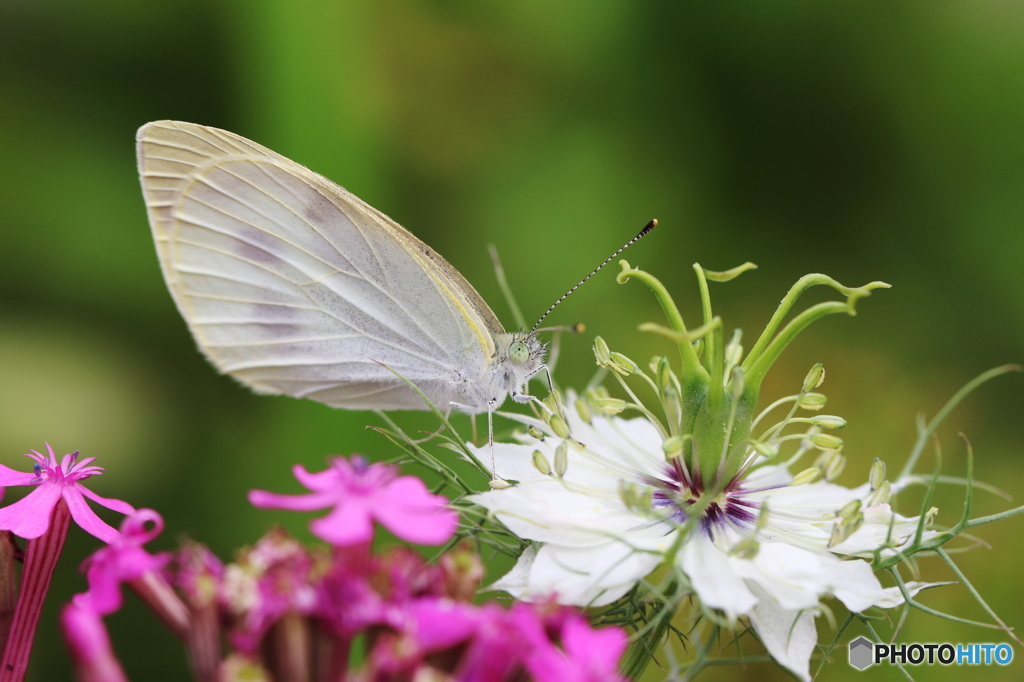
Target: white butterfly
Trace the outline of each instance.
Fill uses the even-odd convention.
[[[493,412],[510,394],[518,403],[537,399],[527,394],[527,381],[545,368],[545,346],[532,333],[508,333],[468,281],[437,253],[385,215],[331,181],[274,152],[231,132],[189,123],[162,120],[142,126],[136,138],[142,188],[162,270],[173,297],[202,351],[218,369],[261,393],[284,394],[349,409],[428,409],[423,400],[394,373],[412,382],[442,411],[453,407],[469,413]]]

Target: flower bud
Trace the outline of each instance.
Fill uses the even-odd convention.
[[[596,360],[596,364],[602,367],[606,367],[610,362],[610,351],[608,345],[601,336],[595,336],[594,341],[593,348]]]
[[[840,450],[843,446],[843,440],[839,437],[823,433],[819,433],[812,436],[810,439],[814,446],[822,450]]]
[[[620,353],[610,352],[610,361],[608,366],[612,369],[625,376],[641,372],[639,368],[630,358]]]
[[[554,458],[554,471],[557,477],[561,478],[566,474],[568,463],[568,443],[563,439],[556,448]]]
[[[808,392],[803,395],[799,401],[799,406],[803,409],[813,411],[817,411],[823,408],[827,401],[827,398],[824,394]]]
[[[859,512],[861,508],[861,501],[858,499],[851,500],[837,512],[837,516],[841,518],[847,518]]]
[[[740,364],[743,354],[743,345],[740,343],[741,333],[737,328],[733,336],[727,344],[724,351],[724,358],[726,366],[736,366]]]
[[[684,440],[682,436],[676,435],[677,436],[672,436],[662,442],[662,448],[665,455],[669,458],[673,458],[681,456],[683,452],[683,446]]]
[[[663,356],[658,356],[653,358],[650,364],[650,368],[656,379],[656,384],[663,393],[675,385],[670,364],[667,358]]]
[[[825,471],[825,476],[826,480],[831,481],[835,480],[842,472],[845,468],[848,458],[837,451]]]
[[[870,507],[882,504],[886,504],[889,500],[891,496],[891,490],[889,481],[883,480],[878,487],[874,489],[865,502],[865,506]]]
[[[886,465],[884,461],[879,458],[875,458],[870,470],[869,477],[870,486],[873,490],[878,489],[885,480],[886,474]]]
[[[817,467],[809,467],[796,475],[791,482],[790,485],[797,486],[816,482],[822,479],[822,470]]]
[[[663,392],[662,405],[668,425],[681,425],[682,413],[682,404],[675,386],[670,384]]]
[[[550,417],[549,424],[554,434],[560,438],[565,438],[569,436],[569,429],[564,419],[557,414],[555,414]]]
[[[551,472],[551,468],[547,459],[540,450],[534,450],[533,452],[532,459],[534,468],[538,470],[543,475],[548,476]]]
[[[820,415],[810,419],[810,424],[826,429],[839,429],[845,427],[847,423],[846,420],[840,417],[832,415]]]
[[[597,406],[602,413],[608,415],[616,415],[624,411],[627,405],[624,400],[612,398],[602,398],[597,400]]]
[[[588,401],[585,397],[578,397],[575,402],[575,406],[578,414],[582,421],[588,424],[592,423],[593,412]]]
[[[806,392],[811,391],[820,386],[824,379],[824,369],[822,364],[818,363],[813,366],[806,376],[803,385],[802,390]]]
[[[732,398],[734,402],[738,402],[742,397],[745,387],[744,375],[740,367],[735,367],[731,375],[730,383]]]

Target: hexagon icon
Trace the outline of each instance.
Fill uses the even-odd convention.
[[[862,636],[850,642],[849,647],[849,664],[859,670],[863,670],[873,664],[873,659],[874,645],[868,640]]]

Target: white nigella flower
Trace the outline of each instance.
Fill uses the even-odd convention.
[[[737,335],[724,344],[719,319],[711,317],[706,279],[728,279],[741,271],[710,273],[697,267],[706,320],[700,329],[689,333],[668,295],[654,277],[625,265],[619,281],[637,276],[656,292],[672,328],[647,326],[678,343],[682,370],[674,372],[665,358],[652,360],[650,375],[598,339],[594,346],[598,362],[620,381],[632,402],[610,398],[606,392],[592,390],[579,399],[571,395],[563,417],[544,421],[521,418],[540,439],[525,435],[519,444],[493,444],[497,473],[518,483],[471,497],[517,535],[534,542],[495,587],[527,601],[551,598],[579,606],[603,606],[620,599],[658,566],[668,565],[676,578],[677,594],[696,595],[704,609],[723,614],[729,624],[744,616],[776,661],[808,681],[809,661],[817,640],[815,622],[825,596],[834,596],[853,612],[902,604],[900,588],[882,588],[869,561],[935,535],[927,530],[920,538],[921,519],[898,516],[887,504],[891,489],[880,461],[872,467],[871,482],[852,490],[830,482],[843,466],[842,441],[827,431],[844,426],[842,418],[826,416],[796,417],[798,409],[819,410],[825,397],[811,392],[822,381],[821,367],[814,367],[799,394],[776,402],[761,414],[789,404],[788,416],[754,437],[760,418],[754,419],[759,383],[778,354],[802,328],[825,313],[852,312],[852,302],[882,283],[851,290],[821,275],[806,276],[791,291],[746,359]],[[814,305],[780,330],[781,322],[800,293],[813,284],[828,284],[845,295],[848,301]],[[659,408],[653,411],[642,404],[622,377],[642,380],[658,396]],[[804,456],[816,459],[800,472],[791,468]],[[645,416],[629,419],[615,416],[628,408]],[[785,462],[781,454],[788,446],[795,450]],[[928,585],[911,583],[911,594]],[[485,449],[479,459],[491,461]]]
[[[889,539],[887,552],[895,551],[916,533],[918,519],[901,517],[882,502],[863,509],[863,523],[842,542],[829,547],[835,529],[848,521],[838,513],[851,502],[871,497],[870,485],[852,490],[823,480],[797,484],[786,467],[768,464],[749,468],[709,500],[700,481],[674,458],[666,461],[659,432],[648,419],[594,416],[589,423],[570,411],[565,414],[574,439],[587,444],[584,450],[568,448],[540,421],[524,420],[549,434],[543,441],[494,445],[497,471],[520,482],[513,487],[475,495],[472,500],[489,510],[516,535],[535,542],[495,587],[527,601],[554,597],[559,602],[583,606],[607,605],[623,596],[670,556],[704,606],[721,610],[731,620],[745,615],[775,660],[807,680],[809,660],[817,639],[814,621],[822,596],[833,595],[857,613],[872,606],[893,607],[904,601],[898,588],[883,588],[865,559],[843,560],[854,555],[868,558]],[[560,478],[542,473],[532,464],[534,450],[552,463],[560,446],[567,455],[566,473]],[[924,585],[910,584],[912,594]]]

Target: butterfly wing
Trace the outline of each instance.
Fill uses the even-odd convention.
[[[412,381],[443,409],[453,400],[481,411],[479,386],[489,383],[495,336],[504,332],[493,313],[469,283],[439,255],[390,219],[341,187],[285,157],[227,131],[182,122],[160,121],[141,127],[137,139],[140,176],[162,271],[175,301],[201,349],[217,368],[258,391],[310,398],[337,407],[356,409],[424,409],[423,401],[387,368]]]

